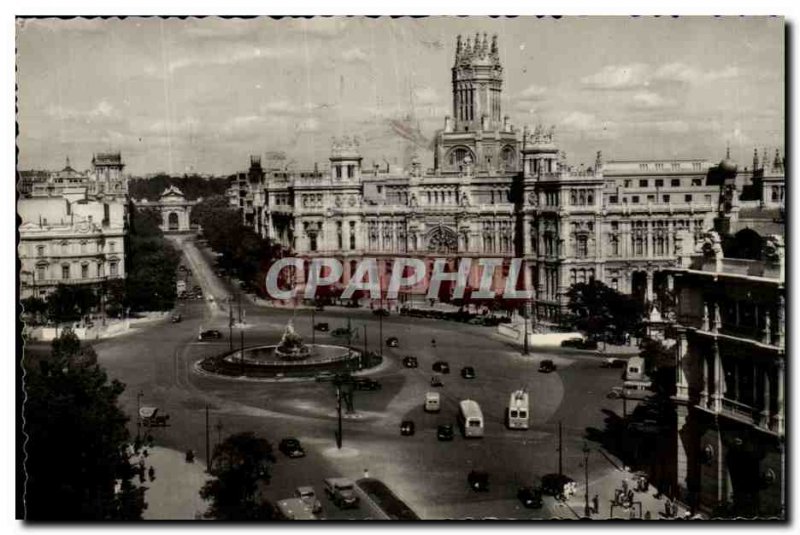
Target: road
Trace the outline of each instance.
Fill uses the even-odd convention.
[[[184,246],[195,280],[214,301],[179,301],[183,322],[157,324],[123,337],[101,341],[95,345],[100,361],[110,375],[128,385],[120,403],[135,423],[138,391],[143,393],[142,404],[155,405],[170,413],[171,426],[153,430],[157,444],[181,451],[194,449],[203,463],[206,456],[206,410],[208,405],[211,447],[228,434],[251,430],[277,444],[285,436],[299,437],[309,455],[292,461],[278,453],[269,492],[274,500],[289,497],[296,486],[310,484],[322,495],[322,478],[336,476],[363,478],[364,472],[383,481],[424,519],[479,517],[518,518],[572,517],[574,513],[546,498],[543,510],[523,510],[515,496],[518,485],[533,484],[538,476],[558,470],[557,422],[563,423],[565,473],[583,482],[582,451],[588,427],[603,428],[604,409],[621,412],[620,403],[604,397],[610,388],[619,383],[620,370],[600,368],[597,356],[581,352],[556,350],[524,357],[494,334],[496,329],[443,321],[393,316],[383,319],[383,337],[398,336],[400,348],[383,348],[385,363],[372,375],[384,385],[378,392],[356,392],[357,418],[345,420],[343,449],[334,446],[335,398],[331,384],[311,382],[291,383],[244,381],[200,375],[193,369],[196,361],[229,347],[226,298],[235,291],[216,277],[198,250]],[[286,323],[293,318],[295,329],[309,342],[312,322],[309,311],[266,308],[244,303],[248,327],[243,329],[246,345],[278,342]],[[457,435],[453,442],[438,442],[434,434],[438,423],[455,423],[458,401],[467,397],[480,402],[486,421],[486,437],[469,441]],[[378,319],[367,310],[329,308],[316,314],[316,321],[328,321],[331,329],[346,325],[348,317],[360,334],[366,324],[370,349],[378,351]],[[523,386],[531,393],[532,425],[528,431],[510,431],[503,426],[503,414],[510,392]],[[443,377],[441,413],[427,414],[422,409],[424,394],[430,390],[431,365],[436,359],[449,361],[452,373]],[[490,492],[476,494],[469,489],[465,478],[473,467],[490,472]],[[322,498],[327,518],[375,518],[369,507],[341,512]],[[226,337],[219,342],[197,342],[199,327],[219,329]],[[589,479],[601,478],[614,468],[607,462],[594,462]],[[416,435],[401,438],[398,424],[407,418],[416,422]],[[559,369],[552,374],[537,373],[538,363],[544,358],[553,359]],[[419,369],[403,369],[400,359],[407,354],[419,357]],[[476,368],[476,379],[462,379],[458,371],[466,364]],[[336,342],[325,333],[316,333],[317,342]],[[239,329],[233,330],[235,344],[239,344]]]

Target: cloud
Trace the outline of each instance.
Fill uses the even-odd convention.
[[[342,52],[341,56],[344,61],[353,63],[362,62],[366,62],[370,59],[370,55],[365,52],[361,49],[357,47],[354,47],[349,49]]]
[[[433,87],[427,86],[422,86],[414,89],[413,91],[415,104],[427,106],[428,105],[441,104],[441,99],[437,91]]]
[[[546,92],[546,88],[533,84],[535,85],[531,85],[519,93],[518,98],[523,100],[532,101],[538,101],[542,99]]]
[[[695,66],[680,62],[673,62],[658,67],[641,63],[622,65],[608,65],[604,67],[597,73],[581,78],[581,82],[585,87],[604,90],[626,90],[647,88],[654,83],[672,83],[695,84],[725,79],[735,78],[741,75],[741,70],[735,66],[728,66],[720,70],[704,70]]]
[[[169,58],[167,68],[172,72],[196,66],[231,65],[253,61],[284,58],[293,58],[301,52],[298,47],[281,46],[277,47],[269,46],[256,46],[244,44],[237,44],[226,47],[221,47],[212,54],[193,51],[193,55],[187,55],[175,59]]]
[[[649,91],[640,91],[632,96],[633,107],[645,109],[660,109],[673,107],[677,105],[676,101],[672,99],[666,98],[657,93]]]

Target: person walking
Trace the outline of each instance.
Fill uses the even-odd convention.
[[[592,508],[594,513],[597,514],[599,513],[599,495],[595,494],[592,499]]]

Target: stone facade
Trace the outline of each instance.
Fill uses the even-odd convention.
[[[123,279],[125,275],[125,252],[124,241],[126,230],[124,205],[117,202],[102,202],[95,200],[70,201],[61,197],[19,199],[17,208],[20,218],[18,256],[21,263],[20,276],[20,298],[32,296],[45,297],[59,284],[96,286],[110,279]]]
[[[71,167],[69,158],[67,158],[65,169],[44,175],[37,175],[31,183],[21,184],[21,194],[32,197],[63,197],[73,200],[84,198],[101,198],[107,200],[118,200],[125,201],[128,193],[128,186],[127,177],[122,173],[125,166],[122,160],[121,155],[117,153],[100,153],[94,154],[91,162],[92,166],[91,170],[80,172]]]
[[[667,283],[662,271],[674,264],[678,232],[689,231],[697,237],[712,226],[720,203],[720,186],[710,180],[714,166],[702,159],[682,159],[605,162],[600,151],[592,167],[571,167],[557,145],[555,127],[518,130],[501,111],[503,76],[495,37],[490,42],[484,33],[464,42],[458,37],[452,74],[453,109],[435,139],[434,168],[425,170],[416,158],[406,170],[387,165],[365,168],[356,138],[334,140],[328,170],[291,171],[280,158],[272,158],[262,167],[260,158],[252,158],[250,170],[239,174],[228,193],[231,204],[241,208],[244,220],[262,235],[283,244],[301,256],[332,255],[345,261],[345,278],[350,277],[348,258],[405,255],[447,257],[523,257],[526,282],[534,291],[537,316],[556,319],[566,303],[565,294],[571,284],[596,278],[621,291],[638,293],[642,299],[654,300],[658,289]]]
[[[155,210],[161,217],[162,221],[160,228],[165,234],[174,233],[184,233],[193,231],[190,221],[192,207],[203,199],[197,199],[193,201],[187,200],[181,190],[174,186],[170,186],[161,193],[159,200],[155,202],[151,202],[146,199],[132,201],[137,208]]]
[[[678,418],[677,487],[684,502],[706,513],[718,512],[717,506],[730,505],[738,516],[781,516],[785,514],[785,427],[786,309],[784,238],[777,236],[766,238],[762,260],[724,258],[719,234],[711,232],[705,236],[701,255],[683,258],[682,265],[669,272],[675,277],[677,342],[676,362],[678,371],[676,401]]]

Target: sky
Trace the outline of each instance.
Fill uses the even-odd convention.
[[[428,18],[186,19],[135,18],[100,20],[26,20],[17,22],[18,145],[20,169],[61,169],[69,156],[73,168],[88,169],[93,152],[121,151],[129,173],[139,175],[156,172],[228,174],[248,168],[250,155],[282,150],[296,169],[327,164],[332,138],[344,135],[357,137],[365,166],[388,162],[403,165],[416,153],[426,167],[434,165],[430,145],[451,109],[451,72],[457,35],[497,34],[504,75],[502,111],[515,126],[556,125],[556,140],[571,164],[592,163],[599,149],[607,160],[647,158],[723,158],[727,145],[742,167],[750,165],[754,147],[785,150],[784,23],[782,18],[732,17],[629,18],[625,17],[547,18],[432,17]]]

